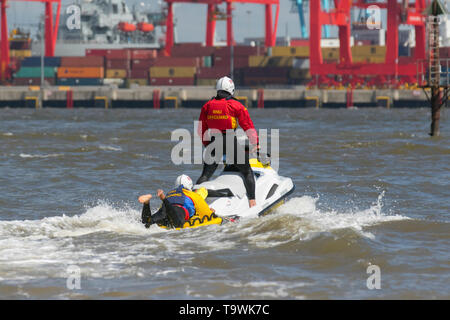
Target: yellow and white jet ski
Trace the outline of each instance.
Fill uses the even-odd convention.
[[[251,158],[250,162],[255,178],[255,184],[256,206],[250,208],[242,175],[238,172],[224,171],[216,178],[194,186],[194,190],[205,188],[207,192],[206,202],[215,210],[215,215],[222,218],[252,218],[264,215],[268,213],[278,206],[282,204],[285,200],[295,189],[292,179],[278,175],[277,171],[272,168],[269,163],[265,164],[261,163],[257,158]]]

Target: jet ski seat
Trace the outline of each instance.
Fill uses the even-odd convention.
[[[236,196],[241,199],[246,196],[246,190],[244,184],[243,178],[241,174],[236,174],[236,172],[222,172],[222,174],[213,180],[202,183],[202,187],[205,187],[208,191],[208,196],[213,197],[217,194],[221,196],[221,197]],[[196,186],[193,187],[196,189]]]

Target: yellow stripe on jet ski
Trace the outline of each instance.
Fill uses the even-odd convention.
[[[272,169],[271,168],[270,164],[264,165],[256,158],[253,158],[249,159],[249,162],[252,168],[268,168]]]

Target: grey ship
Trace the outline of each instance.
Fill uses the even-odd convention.
[[[165,19],[164,9],[159,12],[152,12],[149,10],[145,10],[145,4],[135,5],[131,10],[124,0],[80,0],[77,2],[66,6],[61,9],[61,14],[60,25],[58,33],[58,39],[55,50],[55,56],[85,56],[85,49],[110,49],[133,48],[159,48],[161,44],[158,40],[162,31]],[[41,42],[38,37],[37,41],[33,43],[33,55],[40,55],[41,49]]]

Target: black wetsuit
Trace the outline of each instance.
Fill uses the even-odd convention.
[[[172,204],[166,199],[164,199],[162,205],[158,211],[153,215],[151,213],[150,204],[146,202],[143,206],[141,218],[142,222],[148,229],[152,223],[160,224],[165,226],[174,227],[178,228],[183,226],[185,222],[185,213],[184,209],[178,206]]]

